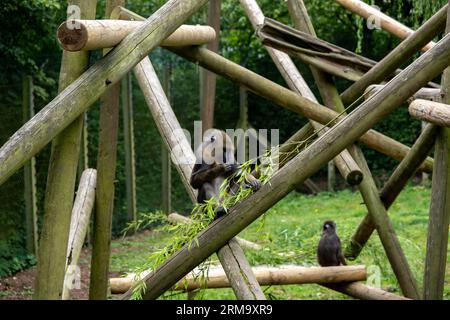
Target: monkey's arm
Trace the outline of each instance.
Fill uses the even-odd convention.
[[[337,260],[340,264],[345,265],[347,265],[346,261],[341,249],[341,243],[339,237],[338,239],[337,254]]]
[[[259,190],[261,186],[261,182],[250,173],[247,173],[245,177],[246,183],[250,185],[253,190],[255,191]]]
[[[209,182],[221,175],[225,174],[226,170],[225,166],[220,164],[215,164],[209,165],[202,163],[204,164],[195,164],[191,175],[190,182],[191,186],[195,189],[200,189],[205,182]]]

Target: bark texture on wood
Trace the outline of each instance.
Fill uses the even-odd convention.
[[[425,121],[439,126],[450,127],[450,105],[446,104],[429,101],[425,100],[417,99],[412,102],[409,107],[409,112],[412,117],[422,121]]]

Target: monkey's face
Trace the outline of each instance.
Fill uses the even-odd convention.
[[[336,230],[336,223],[333,221],[329,220],[324,222],[323,227],[322,229],[323,233],[328,233],[330,234],[335,232]]]
[[[222,164],[229,163],[234,163],[234,146],[232,141],[230,137],[224,132],[216,129],[212,129],[207,131],[204,136],[203,143],[203,160],[208,163],[208,161]]]

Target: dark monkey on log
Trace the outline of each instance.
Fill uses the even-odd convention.
[[[196,163],[191,174],[190,183],[193,188],[198,190],[198,194],[197,199],[198,203],[203,203],[212,198],[216,198],[220,204],[221,200],[220,197],[220,187],[225,180],[235,174],[239,166],[235,159],[234,152],[234,144],[231,138],[223,131],[216,129],[210,129],[204,134],[202,143],[196,151]],[[245,182],[255,191],[259,189],[261,185],[259,180],[249,173],[245,173]],[[228,192],[234,194],[239,188],[239,184],[235,181],[238,177],[230,179],[230,183],[227,187]],[[216,219],[226,213],[224,207],[220,206],[216,210]]]
[[[317,255],[318,261],[321,266],[333,266],[346,265],[346,262],[341,250],[341,243],[339,238],[336,232],[336,223],[330,220],[323,223],[323,229],[322,234],[317,250]]]

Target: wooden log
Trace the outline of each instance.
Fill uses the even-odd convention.
[[[378,233],[395,274],[405,295],[415,298],[419,296],[418,289],[414,278],[396,235],[383,204],[378,195],[378,190],[369,168],[363,154],[359,148],[353,145],[349,150],[354,157],[363,172],[364,178],[359,187],[362,196],[372,218],[376,222]],[[331,77],[320,72],[320,70],[313,69],[313,75],[317,83],[323,99],[326,105],[338,112],[345,113],[345,109],[338,92]],[[296,27],[300,28],[304,28],[302,31],[311,33],[313,36],[315,33],[306,9],[302,0],[290,0],[290,7],[294,7],[298,10],[291,10]],[[296,13],[301,11],[301,15]]]
[[[121,89],[123,124],[124,145],[125,159],[126,192],[127,206],[127,215],[129,221],[136,221],[137,217],[136,196],[136,184],[135,161],[134,129],[133,103],[132,84],[131,73],[129,73],[121,80]]]
[[[329,267],[306,267],[291,265],[282,265],[273,267],[267,266],[257,266],[252,268],[257,281],[262,286],[282,285],[305,284],[309,284],[313,283],[322,284],[346,282],[361,281],[365,280],[367,276],[365,265]],[[192,272],[177,283],[171,290],[175,290],[190,291],[203,288],[211,289],[224,288],[229,288],[230,284],[222,268],[213,268],[211,267],[208,272],[206,284],[202,283]],[[134,277],[132,274],[124,278],[110,278],[111,292],[115,294],[125,293],[131,287]]]
[[[435,146],[435,151],[436,165],[433,171],[432,184],[432,191],[428,227],[427,246],[424,273],[424,290],[423,288],[424,299],[442,300],[444,291],[447,258],[448,252],[448,241],[450,218],[450,128],[441,128],[438,129]],[[442,78],[443,102],[450,105],[450,67],[444,71]],[[447,20],[446,31],[447,37],[450,33],[450,8],[447,13]]]
[[[69,239],[67,248],[66,269],[62,299],[65,300],[70,299],[70,291],[72,288],[73,278],[74,274],[72,273],[78,265],[78,260],[86,237],[92,210],[94,205],[97,174],[96,169],[87,169],[82,174],[79,185],[72,212]]]
[[[417,99],[412,102],[409,107],[409,114],[414,118],[419,120],[428,122],[439,126],[450,127],[450,105],[421,99]]]
[[[81,140],[81,135],[83,128],[83,116],[81,112],[66,120],[65,125],[48,137],[42,147],[57,135],[52,144],[44,203],[44,219],[40,236],[37,272],[34,295],[34,299],[47,299],[58,300],[62,297],[65,269],[65,263],[71,215]],[[58,90],[61,94],[76,86],[75,81],[88,68],[89,58],[88,52],[72,53],[64,51],[62,58]],[[15,137],[27,138],[28,142],[19,149],[16,154],[10,154],[7,146],[2,148],[6,152],[0,155],[1,171],[8,171],[8,165],[18,168],[23,164],[22,159],[14,159],[15,155],[20,157],[35,147],[37,132],[31,132],[26,129],[16,134]],[[87,18],[95,18],[96,6],[96,1],[89,1],[73,0],[67,4],[79,6],[82,17]],[[21,129],[28,128],[31,123],[38,132],[43,131],[52,126],[50,121],[56,121],[52,116],[49,121],[35,120],[40,118],[41,111],[25,124]],[[10,141],[15,141],[13,136]],[[10,171],[6,176],[11,175]],[[24,160],[30,158],[26,156]],[[8,160],[13,160],[8,164]]]
[[[447,6],[446,5],[421,26],[421,27],[401,43],[371,69],[359,80],[353,84],[342,93],[341,96],[344,105],[349,105],[358,99],[369,85],[379,83],[399,67],[425,45],[445,29]]]
[[[82,75],[64,90],[28,122],[18,130],[0,150],[0,185],[21,167],[27,161],[38,152],[59,133],[85,111],[113,84],[117,82],[135,65],[169,35],[204,4],[208,0],[170,0],[150,17],[142,26],[129,35],[106,56],[92,66]]]
[[[90,277],[89,296],[89,300],[106,300],[108,293],[108,278],[111,250],[112,226],[112,219],[114,208],[114,203],[116,168],[120,105],[120,81],[109,87],[100,98],[101,107],[100,111],[97,165],[98,179],[96,197],[93,230],[93,240]],[[111,14],[113,10],[116,6],[123,5],[125,0],[106,0],[105,18],[114,18]],[[107,55],[110,50],[105,48],[102,54]]]
[[[313,143],[272,176],[270,183],[265,184],[256,192],[232,208],[228,214],[212,223],[208,228],[198,234],[194,245],[183,247],[155,270],[148,274],[145,278],[146,288],[142,296],[146,299],[155,299],[172,286],[186,274],[220,248],[230,239],[236,235],[287,194],[298,184],[313,174],[370,128],[397,108],[411,93],[416,91],[440,73],[448,65],[450,58],[450,35],[447,35],[430,50],[414,62],[398,76],[388,83],[386,87],[376,95],[363,103],[320,138]],[[191,48],[176,50],[195,61],[198,56],[197,52],[202,49]],[[128,299],[132,293],[130,289],[121,299]],[[278,90],[273,94],[280,94]],[[247,86],[250,90],[253,86]]]
[[[190,50],[178,48],[170,48],[171,51],[189,60],[199,64],[229,79],[233,82],[246,86],[249,90],[289,110],[316,121],[322,124],[332,125],[339,117],[339,113],[317,104],[257,74],[222,57],[204,48],[194,48]],[[359,138],[359,141],[365,144],[369,147],[394,159],[401,161],[410,149],[397,141],[382,134],[374,130],[369,130]],[[432,166],[433,160],[428,158],[419,169],[428,172],[432,172]]]
[[[57,37],[61,47],[65,50],[70,51],[94,50],[113,47],[120,43],[125,37],[143,25],[143,22],[139,21],[115,20],[75,20],[64,21],[59,27],[57,33]],[[162,41],[161,45],[168,46],[178,46],[201,45],[206,44],[216,39],[216,34],[213,28],[205,26],[182,25],[165,39]],[[76,29],[73,25],[77,25]]]
[[[415,32],[413,30],[394,19],[388,16],[377,9],[359,0],[336,0],[336,2],[356,14],[366,19],[374,19],[373,23],[377,22],[377,26],[401,39],[405,39]],[[424,52],[431,48],[435,43],[431,41],[421,49]]]
[[[200,90],[200,118],[202,122],[202,128],[203,132],[214,127],[214,115],[216,92],[217,76],[208,70],[201,68],[200,73],[200,80],[201,85]],[[208,25],[214,29],[216,38],[207,44],[208,49],[214,52],[218,52],[219,48],[220,32],[220,28],[221,0],[211,0],[209,4],[208,21]]]
[[[318,104],[318,101],[312,92],[293,62],[288,55],[282,52],[266,47],[272,59],[286,82],[291,89],[314,103]],[[356,185],[360,183],[362,179],[362,175],[360,169],[347,150],[344,150],[334,161],[344,179],[351,185]],[[246,13],[252,24],[255,29],[264,22],[264,15],[255,0],[240,0],[241,5]],[[314,121],[311,121],[312,126],[318,134],[320,136],[325,133],[322,125]]]
[[[239,237],[235,237],[240,246],[247,249],[256,250],[261,250],[262,246],[258,244],[244,239]],[[168,220],[173,223],[182,223],[187,224],[192,223],[192,220],[189,218],[176,213],[172,213],[168,215]]]
[[[435,88],[422,88],[417,92],[415,93],[407,100],[409,103],[417,99],[422,99],[430,101],[441,102],[442,102],[442,96],[441,89]],[[370,85],[365,91],[364,96],[366,100],[376,93],[381,90],[384,85]]]
[[[433,146],[437,131],[437,127],[428,124],[412,147],[410,151],[397,167],[383,187],[380,193],[380,197],[386,209],[389,209],[414,173],[430,152]],[[346,248],[345,253],[346,258],[353,260],[359,255],[362,249],[369,239],[375,228],[375,227],[368,213],[361,222]]]
[[[238,300],[267,300],[257,280],[249,263],[248,262],[242,249],[235,238],[232,238],[228,243],[217,252],[217,255],[225,272],[227,278]]]
[[[38,236],[37,213],[36,174],[36,167],[35,158],[33,157],[24,167],[24,193],[25,205],[26,227],[26,246],[28,253],[33,254],[37,259],[38,255]],[[23,123],[25,123],[34,116],[34,105],[33,80],[31,76],[27,76],[23,78],[23,93],[22,91],[23,98],[22,102],[23,112]]]
[[[158,128],[171,153],[172,159],[181,176],[185,187],[194,203],[196,202],[196,193],[191,186],[189,182],[190,177],[195,161],[195,156],[167,99],[167,98],[149,59],[145,58],[135,67],[134,71],[137,79]],[[221,262],[235,267],[224,270],[231,271],[227,275],[234,286],[239,286],[238,294],[247,292],[246,299],[252,296],[258,299],[262,297],[257,291],[257,284],[251,281],[252,277],[250,266],[244,256],[240,252],[237,243],[230,247],[229,243],[222,245],[218,252]],[[239,273],[232,272],[237,268],[241,268]]]
[[[162,177],[161,182],[162,204],[162,208],[164,213],[168,214],[172,211],[171,198],[172,193],[171,182],[171,161],[168,148],[163,143],[161,147]],[[171,66],[164,66],[163,73],[163,88],[169,102],[169,104],[172,104],[171,85]]]
[[[357,299],[364,300],[411,300],[405,297],[396,295],[378,288],[371,287],[364,284],[360,282],[353,282],[346,284],[330,284],[322,285],[328,288],[348,295]]]

